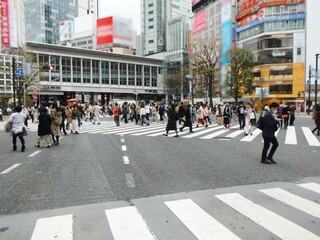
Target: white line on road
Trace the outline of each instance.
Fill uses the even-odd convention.
[[[244,197],[237,193],[232,193],[228,194],[216,195],[217,198],[245,216],[258,224],[282,239],[299,240],[303,239],[314,240],[319,240],[318,236],[296,224],[277,214],[259,205]]]
[[[199,240],[213,239],[234,240],[241,240],[227,228],[206,212],[196,204],[190,199],[182,199],[184,200],[170,201],[165,202],[166,205]]]
[[[126,145],[122,145],[121,148],[122,146],[122,151],[127,151],[127,149]]]
[[[28,157],[33,157],[41,152],[41,150],[39,150],[29,155]]]
[[[121,143],[124,143],[125,141],[126,140],[122,138],[121,140],[120,138]]]
[[[135,186],[135,181],[133,175],[133,173],[126,173],[125,175],[127,186],[127,187],[132,188],[136,187]]]
[[[297,141],[295,127],[291,126],[288,126],[287,128],[287,132],[285,140],[285,144],[297,145]]]
[[[32,236],[31,240],[45,240],[43,239],[50,240],[59,239],[68,240],[72,240],[73,238],[73,218],[72,220],[73,215],[66,215],[62,216],[59,216],[55,217],[38,219]]]
[[[320,145],[320,143],[316,136],[314,135],[310,129],[311,128],[306,127],[302,127],[302,130],[310,146],[315,146],[319,147]]]
[[[309,190],[320,194],[320,184],[316,183],[315,183],[311,182],[313,183],[308,183],[298,184],[298,186],[302,187]]]
[[[123,160],[124,164],[127,164],[125,165],[130,164],[129,158],[127,156],[123,156]]]
[[[132,206],[117,208],[115,209],[105,210],[106,215],[113,235],[114,239],[121,240],[137,239],[142,240],[154,240],[156,239],[150,231],[150,229],[147,225],[143,218],[136,208]]]
[[[273,189],[268,189],[260,190],[258,191],[262,192],[268,196],[278,200],[279,201],[283,202],[293,207],[309,214],[315,217],[320,218],[320,205],[316,203],[286,191],[279,188],[271,188]]]
[[[13,170],[14,169],[21,165],[20,162],[19,164],[15,164],[10,167],[2,172],[0,174],[6,174]]]

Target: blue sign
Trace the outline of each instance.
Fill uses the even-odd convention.
[[[307,80],[307,85],[311,85],[311,80]]]
[[[15,73],[17,77],[22,77],[23,73],[21,69],[17,69]]]

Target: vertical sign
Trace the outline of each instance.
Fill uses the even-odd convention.
[[[10,47],[18,48],[18,41],[17,37],[18,29],[17,10],[18,9],[17,4],[17,0],[9,0],[8,3],[9,16],[10,40]]]
[[[2,4],[1,13],[2,20],[1,25],[1,29],[2,37],[1,35],[2,45],[6,47],[10,47],[10,36],[9,15],[9,11],[8,0],[1,0],[1,6]]]

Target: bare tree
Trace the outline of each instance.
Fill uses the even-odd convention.
[[[192,46],[192,54],[191,58],[192,62],[192,67],[195,75],[199,76],[203,79],[202,83],[206,85],[208,91],[210,106],[213,107],[213,94],[215,86],[214,87],[215,79],[215,72],[217,71],[217,67],[219,55],[219,50],[217,47],[217,39],[194,39]]]

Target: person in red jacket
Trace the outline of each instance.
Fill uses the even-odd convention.
[[[113,110],[114,118],[114,120],[116,124],[116,126],[120,126],[119,116],[120,110],[120,106],[119,108],[118,103],[115,103],[115,106]]]

